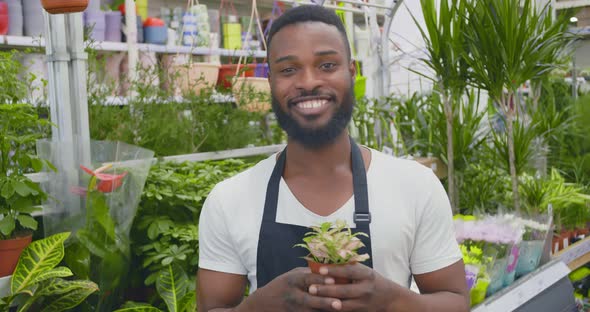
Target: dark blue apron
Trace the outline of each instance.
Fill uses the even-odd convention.
[[[310,232],[311,228],[295,225],[277,223],[276,219],[278,198],[280,181],[283,175],[286,159],[286,149],[280,155],[276,163],[268,184],[262,222],[259,235],[257,254],[257,287],[261,288],[277,277],[297,267],[307,267],[307,262],[302,258],[309,254],[306,249],[293,246],[302,242],[305,233]],[[366,233],[370,237],[358,236],[365,246],[358,250],[360,254],[368,253],[371,258],[362,263],[372,268],[372,252],[369,226],[372,219],[369,211],[367,185],[365,168],[360,149],[351,138],[351,148],[353,183],[355,206],[354,217],[353,219],[357,228],[351,229],[353,233],[360,232]]]

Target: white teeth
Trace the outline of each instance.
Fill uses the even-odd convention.
[[[327,104],[327,100],[312,100],[310,101],[300,102],[298,105],[299,107],[304,109],[319,108],[326,104]]]

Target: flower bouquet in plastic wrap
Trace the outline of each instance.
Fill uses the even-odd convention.
[[[89,297],[88,302],[98,311],[114,311],[122,302],[131,258],[129,234],[138,206],[146,179],[153,160],[153,151],[119,142],[95,141],[86,142],[79,140],[73,143],[45,141],[39,141],[37,145],[38,153],[55,164],[58,169],[56,173],[47,172],[47,181],[41,184],[52,199],[45,203],[44,223],[46,235],[68,230],[75,234],[66,243],[65,261],[77,277],[90,279],[99,285],[100,290],[97,296]]]
[[[513,253],[513,247],[520,233],[507,223],[501,222],[494,218],[475,219],[473,218],[457,218],[455,221],[456,235],[458,242],[467,248],[467,256],[479,255],[482,260],[478,268],[478,273],[483,280],[489,280],[485,293],[482,293],[483,284],[475,284],[471,290],[472,298],[472,305],[481,302],[485,297],[485,295],[490,296],[499,290],[504,286],[504,282],[509,262]],[[479,274],[485,269],[485,275]],[[471,260],[468,257],[466,262]],[[473,270],[470,268],[465,271]],[[473,272],[467,275],[472,275]]]
[[[484,256],[482,247],[481,246],[481,242],[476,242],[469,240],[461,242],[460,247],[465,265],[466,278],[468,287],[470,294],[471,304],[474,305],[478,304],[484,300],[490,280],[487,270],[493,263],[493,258],[488,256]]]
[[[508,241],[512,243],[512,248],[510,251],[510,256],[508,259],[508,264],[506,267],[506,271],[504,278],[503,286],[506,287],[513,283],[516,278],[516,267],[520,257],[520,249],[525,229],[522,220],[510,214],[500,214],[493,216],[489,216],[484,219],[488,222],[492,222],[501,225],[505,230],[502,234],[504,237],[504,241]]]
[[[519,249],[519,256],[515,271],[516,273],[516,277],[521,277],[537,269],[539,265],[544,249],[546,240],[551,232],[552,214],[551,209],[549,209],[549,213],[545,215],[540,215],[528,217],[520,217],[512,215],[506,215],[506,218],[512,219],[513,222],[520,223],[524,230],[523,237],[518,245]]]

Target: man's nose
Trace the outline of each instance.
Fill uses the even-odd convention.
[[[323,82],[318,72],[312,68],[307,69],[303,69],[296,83],[296,88],[300,90],[305,91],[311,92],[322,86]]]

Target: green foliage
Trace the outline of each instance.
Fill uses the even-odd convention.
[[[23,174],[39,171],[45,166],[55,169],[50,163],[31,153],[34,149],[36,140],[43,137],[43,130],[51,125],[45,120],[40,119],[32,106],[25,104],[0,104],[0,239],[5,239],[13,237],[23,232],[37,229],[37,223],[33,218],[31,214],[39,209],[35,207],[47,196],[39,187]]]
[[[434,0],[422,0],[420,1],[425,24],[425,28],[420,27],[420,24],[416,22],[422,35],[425,40],[428,58],[422,60],[426,65],[434,71],[434,77],[430,77],[435,83],[439,89],[450,97],[456,98],[464,93],[468,82],[468,66],[465,59],[467,53],[464,32],[467,27],[466,10],[465,1],[461,0],[441,1],[438,10]]]
[[[157,293],[164,302],[168,312],[192,312],[196,311],[196,294],[194,284],[189,279],[184,270],[178,264],[170,264],[163,268],[158,274],[156,285]],[[146,303],[127,302],[119,309],[114,312],[156,312],[161,310]]]
[[[171,265],[176,267],[186,274],[190,285],[194,285],[194,281],[198,267],[198,220],[203,203],[213,187],[218,183],[248,168],[260,158],[255,158],[249,162],[231,159],[216,161],[176,163],[170,162],[160,162],[153,166],[149,174],[143,193],[141,204],[132,228],[133,251],[135,256],[134,266],[144,269],[133,273],[139,275],[144,285],[153,285]]]
[[[180,266],[175,264],[176,265],[169,265],[164,269],[161,272],[156,282],[156,288],[159,294],[166,304],[169,312],[181,312],[190,311],[190,308],[182,305],[187,305],[194,308],[194,303],[191,304],[190,299],[194,298],[194,287],[192,283],[190,283],[185,271]],[[188,300],[183,298],[188,296]]]
[[[519,113],[520,101],[517,91],[525,82],[541,78],[557,67],[558,61],[564,54],[572,39],[567,30],[568,22],[567,17],[563,16],[553,22],[549,3],[538,11],[533,0],[515,1],[493,0],[483,0],[481,1],[466,1],[467,15],[469,27],[465,27],[466,44],[469,51],[465,59],[471,70],[470,84],[487,91],[492,101],[499,105],[506,120],[507,138],[507,152],[513,191],[513,208],[518,212],[520,206],[515,148],[519,148],[515,138],[513,123]]]
[[[30,83],[37,78],[31,74],[27,77],[21,78],[20,76],[25,68],[17,58],[23,53],[12,49],[12,51],[0,51],[0,71],[3,75],[0,75],[0,104],[12,104],[21,102],[26,100],[29,92]]]
[[[266,113],[252,112],[236,108],[233,104],[224,102],[213,86],[200,87],[200,93],[182,93],[182,98],[169,96],[171,92],[160,88],[158,82],[163,79],[173,87],[178,80],[178,73],[172,75],[160,69],[162,64],[151,66],[137,65],[138,80],[131,83],[124,78],[117,83],[105,73],[106,55],[98,55],[96,50],[88,49],[90,56],[88,86],[90,137],[97,140],[116,140],[140,146],[155,151],[156,156],[166,156],[241,148],[251,145],[263,145],[273,143],[280,143],[282,130],[266,122]],[[126,105],[108,106],[104,104],[111,95],[118,94],[120,89],[136,96],[127,98]],[[242,98],[256,97],[257,93],[244,90]],[[198,85],[201,81],[191,81],[191,85]]]
[[[555,220],[558,227],[562,227],[568,229],[573,229],[579,227],[585,227],[586,221],[590,219],[590,196],[582,185],[567,182],[557,169],[552,169],[549,177],[542,179],[526,175],[522,177],[521,190],[523,197],[524,206],[528,213],[541,213],[545,212],[550,203],[553,207]]]
[[[354,136],[359,143],[377,150],[382,150],[384,146],[394,147],[394,143],[391,130],[393,116],[390,111],[388,101],[371,100],[366,98],[361,98],[357,100],[353,113],[351,125],[351,132],[355,134]],[[377,134],[382,138],[379,142],[377,139]],[[380,126],[376,133],[376,124]]]
[[[568,19],[564,15],[554,22],[551,18],[551,11],[548,5],[538,11],[532,0],[519,1],[486,0],[482,1],[466,1],[469,27],[465,27],[466,43],[470,52],[465,59],[472,70],[472,83],[488,91],[491,98],[506,105],[503,101],[505,88],[514,95],[518,88],[528,80],[541,76],[555,67],[572,38],[567,32]]]
[[[56,267],[62,260],[64,256],[64,242],[71,235],[67,232],[53,235],[43,239],[32,242],[23,252],[11,279],[11,292],[9,296],[1,299],[6,305],[3,311],[8,311],[8,306],[12,303],[18,303],[18,312],[25,311],[45,311],[58,312],[68,310],[77,306],[91,294],[98,290],[98,286],[94,282],[83,280],[66,280],[61,278],[72,276],[72,272],[66,267]]]
[[[517,175],[520,175],[526,171],[529,166],[533,156],[534,156],[532,146],[533,141],[537,136],[537,132],[535,132],[533,128],[519,121],[515,121],[514,126],[513,140],[515,149],[514,152],[514,164]],[[493,150],[496,155],[497,164],[507,172],[510,172],[509,153],[509,134],[506,132],[492,131],[492,138],[491,138]]]
[[[123,292],[126,286],[131,259],[130,242],[126,235],[117,230],[117,225],[111,215],[105,193],[95,190],[86,193],[87,198],[86,205],[87,209],[85,226],[78,230],[74,240],[68,245],[67,250],[66,262],[72,269],[77,276],[85,277],[97,282],[100,287],[100,291],[97,296],[92,297],[87,300],[92,306],[96,307],[96,311],[110,311],[122,301]]]

